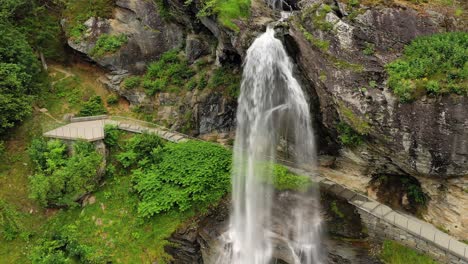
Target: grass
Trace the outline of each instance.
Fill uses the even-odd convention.
[[[216,16],[218,20],[223,26],[236,32],[239,32],[239,28],[234,22],[234,20],[242,20],[248,18],[250,14],[250,0],[209,0],[207,1],[202,1],[203,5],[197,16],[201,17],[213,15],[217,15]]]
[[[414,250],[404,246],[394,241],[388,240],[383,242],[383,247],[380,253],[380,257],[382,261],[386,264],[409,264],[407,263],[416,264],[438,264],[433,259],[426,255],[421,254]]]

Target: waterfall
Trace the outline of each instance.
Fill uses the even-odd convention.
[[[228,233],[224,234],[225,249],[216,262],[220,264],[270,264],[275,258],[275,246],[279,240],[290,250],[290,263],[321,264],[320,243],[320,220],[317,198],[313,191],[291,195],[294,201],[288,209],[287,219],[274,219],[282,223],[281,231],[273,226],[272,202],[274,193],[273,187],[265,182],[273,176],[273,166],[280,138],[285,139],[292,144],[296,163],[315,166],[316,154],[313,131],[311,126],[309,106],[304,92],[293,75],[293,64],[287,54],[281,41],[274,37],[275,31],[269,26],[265,33],[258,37],[247,51],[243,74],[237,114],[237,127],[234,148],[234,158],[232,178],[232,199],[233,205]]]

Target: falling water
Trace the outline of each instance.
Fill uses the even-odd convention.
[[[291,263],[321,263],[319,243],[320,239],[320,220],[316,198],[312,191],[292,195],[294,202],[288,207],[287,219],[274,219],[281,224],[282,228],[275,228],[272,220],[274,216],[272,212],[273,188],[264,182],[273,175],[272,165],[276,160],[275,156],[280,138],[285,139],[292,144],[297,163],[315,166],[315,151],[314,138],[309,115],[309,107],[305,95],[298,82],[293,75],[293,65],[280,40],[276,39],[274,29],[269,27],[266,32],[257,38],[248,50],[244,67],[237,117],[237,127],[234,151],[233,188],[232,192],[233,210],[231,214],[229,231],[225,234],[226,250],[218,259],[216,263],[247,264],[270,264],[275,258],[275,246],[279,240],[290,250]]]

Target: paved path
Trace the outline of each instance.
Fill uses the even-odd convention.
[[[391,208],[337,183],[309,170],[295,168],[293,163],[286,161],[279,161],[284,163],[292,172],[302,175],[307,175],[311,177],[313,181],[319,183],[320,187],[348,200],[348,202],[360,209],[413,235],[423,239],[441,249],[451,253],[463,259],[468,260],[468,245],[461,242],[449,235],[439,230],[432,225],[426,222],[403,213],[392,210]],[[191,137],[174,131],[170,131],[165,128],[149,122],[123,117],[94,116],[96,117],[73,118],[71,123],[53,130],[44,133],[45,137],[73,140],[83,139],[91,142],[104,139],[104,126],[108,124],[117,126],[119,129],[135,133],[150,133],[155,134],[171,142],[181,142],[189,140]]]

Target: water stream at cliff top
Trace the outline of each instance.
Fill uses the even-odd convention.
[[[289,254],[289,263],[322,264],[320,244],[320,220],[317,195],[312,191],[294,194],[294,202],[288,206],[284,219],[274,219],[281,224],[281,228],[274,224],[272,211],[274,191],[272,185],[266,184],[273,176],[273,166],[280,138],[289,141],[297,163],[315,166],[316,154],[313,131],[311,125],[309,107],[305,94],[293,74],[293,65],[281,41],[275,37],[275,30],[269,26],[265,33],[258,37],[248,50],[245,61],[237,114],[237,127],[234,148],[234,159],[232,179],[232,197],[233,207],[230,218],[230,227],[225,236],[225,250],[215,262],[225,264],[263,264],[272,263],[276,258],[277,245],[281,244]]]

